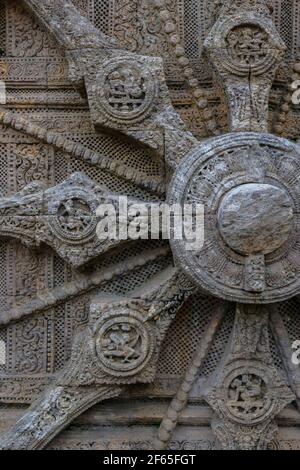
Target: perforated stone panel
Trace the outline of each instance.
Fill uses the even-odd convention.
[[[6,333],[4,330],[0,330],[0,373],[3,372],[5,372],[6,368],[7,358],[7,348],[6,341],[7,341],[6,337]]]
[[[6,196],[8,191],[8,167],[9,153],[9,149],[7,145],[1,144],[0,145],[0,193],[2,196]]]
[[[199,21],[200,12],[199,5],[193,1],[184,2],[184,15],[185,20],[184,29],[184,35],[186,52],[190,59],[197,59],[199,52],[199,46],[200,38],[203,38],[203,22]]]
[[[6,52],[6,7],[5,0],[0,0],[0,57],[5,56]]]
[[[94,0],[72,0],[74,4],[82,14],[88,18],[92,21],[93,20]]]
[[[177,314],[176,319],[172,325],[166,338],[161,352],[159,364],[158,375],[165,377],[181,377],[184,373],[190,361],[199,341],[203,334],[210,320],[214,310],[221,304],[217,299],[195,295],[188,301],[184,305]],[[206,361],[206,371],[210,370],[210,365],[213,361],[212,357]],[[225,346],[224,341],[221,346],[219,340],[216,351],[221,347],[222,351]],[[230,333],[230,323],[226,328],[227,334]],[[221,337],[224,339],[223,332]],[[233,320],[231,316],[231,323]]]
[[[112,13],[114,4],[113,0],[94,0],[94,25],[98,28],[104,33],[108,35],[111,33]]]
[[[295,341],[300,339],[300,317],[299,312],[300,306],[298,298],[294,298],[287,302],[283,303],[279,305],[279,311],[282,316],[284,324],[288,332],[291,341]]]

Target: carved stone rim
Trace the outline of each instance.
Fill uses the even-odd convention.
[[[247,291],[238,286],[235,287],[224,284],[221,279],[215,278],[200,265],[199,261],[192,251],[186,250],[185,240],[171,240],[170,243],[176,261],[190,278],[202,289],[206,292],[223,299],[245,303],[260,304],[273,303],[285,300],[300,293],[300,280],[297,274],[291,279],[288,279],[285,285],[276,285],[260,292],[255,292]],[[250,133],[232,133],[211,139],[200,145],[189,154],[187,156],[179,166],[171,182],[167,198],[168,204],[183,204],[187,193],[187,187],[192,178],[197,166],[201,167],[202,164],[226,149],[237,149],[243,145],[257,144],[269,146],[287,153],[295,153],[300,155],[300,148],[295,144],[287,140],[268,134]],[[299,223],[299,205],[295,212],[294,230],[297,232],[297,228]],[[276,251],[270,255],[270,263],[275,262],[278,254]],[[287,246],[285,243],[281,249],[283,253],[287,253]],[[231,261],[239,264],[238,258]],[[296,243],[294,239],[292,243]]]

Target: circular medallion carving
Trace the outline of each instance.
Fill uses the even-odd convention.
[[[150,359],[152,355],[154,347],[154,339],[150,328],[143,320],[139,312],[124,309],[110,314],[101,319],[98,323],[95,331],[94,340],[94,346],[97,357],[105,371],[111,375],[129,376],[138,373],[146,364]]]
[[[73,190],[53,203],[49,209],[50,216],[50,223],[52,231],[62,240],[67,243],[74,244],[87,242],[90,238],[94,236],[97,222],[95,213],[99,203],[94,198],[94,196],[80,190]]]
[[[227,415],[232,421],[246,425],[254,425],[266,420],[272,414],[275,404],[268,389],[271,377],[267,376],[265,371],[261,368],[254,365],[234,368],[227,376],[224,380],[222,406],[223,413]]]
[[[254,24],[241,24],[243,25],[236,26],[231,29],[227,35],[225,40],[227,47],[228,53],[231,57],[231,60],[237,64],[241,64],[245,66],[251,66],[259,64],[267,58],[269,51],[268,52],[269,42],[269,36],[267,32],[259,26]]]
[[[97,105],[102,113],[104,112],[110,120],[134,122],[144,118],[150,110],[155,94],[155,77],[152,76],[151,72],[144,63],[127,59],[117,59],[105,63],[102,70],[97,77]]]
[[[300,293],[300,260],[298,247],[300,242],[299,224],[300,194],[300,150],[298,146],[286,140],[267,134],[245,133],[235,133],[216,138],[202,144],[188,155],[178,168],[172,180],[168,198],[169,204],[202,204],[204,208],[204,247],[194,247],[189,239],[171,240],[172,250],[177,261],[188,275],[205,291],[222,298],[243,303],[263,303],[278,302]]]
[[[246,421],[256,421],[265,416],[266,413],[270,407],[271,402],[266,397],[266,385],[263,378],[254,374],[245,373],[234,378],[229,385],[228,390],[228,396],[227,407],[230,414],[238,420],[243,422]]]
[[[252,15],[245,14],[242,21],[238,18],[231,17],[222,21],[222,26],[216,30],[210,40],[213,46],[219,50],[221,49],[222,53],[215,57],[221,69],[239,76],[248,76],[250,70],[252,75],[261,75],[266,73],[274,67],[282,53],[283,44],[279,41],[275,31],[269,22],[264,22],[259,17],[254,19]],[[209,42],[206,46],[210,47]]]

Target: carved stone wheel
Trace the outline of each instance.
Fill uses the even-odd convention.
[[[170,185],[168,200],[170,204],[203,204],[205,213],[205,239],[203,248],[194,250],[189,239],[172,240],[171,244],[174,255],[182,269],[203,289],[216,296],[232,301],[247,303],[269,303],[281,301],[300,293],[300,258],[298,253],[299,237],[298,233],[300,190],[298,177],[300,169],[300,148],[289,141],[265,134],[242,133],[225,135],[207,142],[191,152],[180,164]]]
[[[119,0],[0,0],[0,232],[1,240],[0,291],[0,404],[31,404],[18,421],[0,436],[0,449],[86,448],[184,448],[263,449],[287,445],[284,430],[278,435],[281,413],[289,405],[295,447],[299,448],[300,372],[294,360],[292,345],[300,339],[299,301],[300,287],[300,148],[296,143],[300,133],[297,83],[300,79],[299,51],[300,9],[298,0],[158,0],[130,2]],[[164,204],[204,208],[204,244],[193,244],[189,238],[164,240],[162,226],[149,241],[153,221],[141,214],[141,205],[161,217]],[[88,434],[75,431],[77,442],[66,443],[70,430],[60,434],[74,419],[95,404],[120,396],[111,427],[112,409],[99,413],[106,429],[95,441],[83,442]],[[117,215],[122,234],[100,238],[100,230]],[[117,424],[118,438],[114,433],[118,409],[130,416],[130,430]],[[153,426],[141,425],[148,417],[152,424],[157,415],[161,422],[154,439]],[[120,196],[127,196],[128,217],[122,215]],[[193,420],[193,431],[186,416],[176,430],[183,409]],[[203,424],[208,415],[205,405],[211,409],[211,429]],[[123,230],[139,228],[131,241]],[[164,401],[169,400],[166,413],[160,416]],[[194,212],[191,225],[198,228]],[[123,441],[121,427],[127,434]],[[186,407],[191,398],[194,406]]]

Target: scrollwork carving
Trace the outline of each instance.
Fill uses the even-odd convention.
[[[58,56],[58,50],[55,41],[45,32],[31,15],[25,10],[23,5],[19,2],[11,1],[8,10],[8,24],[10,29],[9,36],[11,42],[8,46],[12,56],[23,57],[41,57]]]

